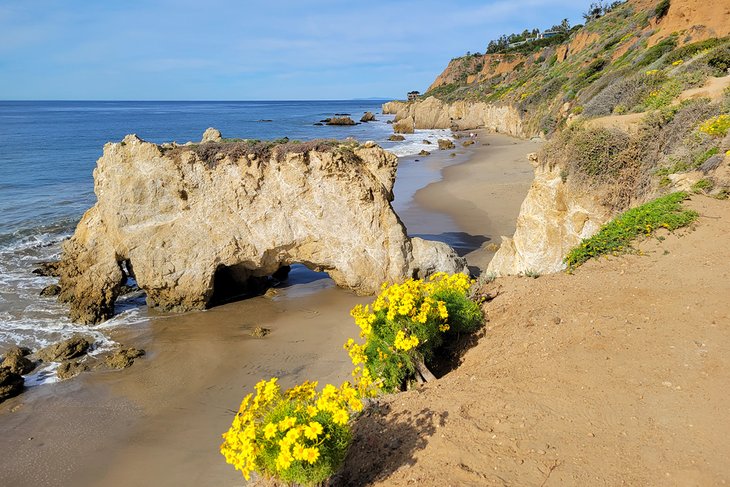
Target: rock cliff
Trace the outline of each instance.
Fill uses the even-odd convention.
[[[121,143],[107,143],[94,171],[96,204],[84,214],[72,238],[64,244],[60,273],[61,300],[70,304],[70,317],[77,322],[94,323],[108,319],[113,313],[115,300],[127,275],[131,275],[146,293],[149,304],[167,310],[205,309],[225,287],[244,285],[251,278],[267,276],[292,263],[301,263],[312,269],[327,272],[338,285],[362,294],[374,294],[385,281],[401,281],[412,276],[424,277],[434,271],[465,272],[465,262],[445,244],[408,238],[405,228],[390,205],[398,158],[370,142],[362,145],[322,141],[278,145],[242,142],[211,142],[182,146],[151,144],[129,134]]]
[[[503,236],[501,246],[488,266],[487,272],[499,275],[515,275],[528,272],[534,272],[542,274],[558,272],[565,269],[564,256],[584,239],[594,235],[612,216],[611,212],[603,206],[597,196],[586,190],[578,188],[563,181],[560,167],[551,168],[539,162],[537,155],[531,154],[530,159],[535,169],[535,178],[526,198],[522,204],[516,226],[516,232],[512,238]]]
[[[500,106],[482,102],[458,101],[451,103],[444,102],[434,97],[430,97],[414,102],[406,102],[394,101],[386,103],[382,106],[383,114],[395,114],[396,123],[402,120],[412,120],[416,129],[447,129],[466,130],[480,128],[485,128],[496,132],[519,137],[527,136],[523,130],[522,120],[516,108],[508,105]]]

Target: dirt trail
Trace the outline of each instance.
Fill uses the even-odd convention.
[[[457,486],[506,485],[536,486],[583,485],[723,485],[730,481],[730,403],[727,399],[730,379],[730,203],[697,196],[687,204],[702,215],[694,229],[640,244],[644,255],[630,255],[589,262],[574,273],[528,278],[503,278],[486,287],[499,295],[485,306],[489,321],[477,344],[465,353],[461,367],[423,388],[384,398],[358,424],[358,433],[341,484]]]

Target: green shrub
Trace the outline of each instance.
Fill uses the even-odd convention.
[[[660,19],[664,17],[668,12],[670,8],[670,0],[661,0],[657,5],[654,12],[657,19]]]
[[[709,191],[714,187],[714,183],[710,179],[704,178],[698,181],[692,185],[691,190],[695,193],[705,193]]]
[[[677,40],[676,36],[670,36],[645,51],[643,56],[636,65],[639,67],[648,66],[661,58],[666,54],[672,51],[677,46]]]
[[[570,270],[576,268],[592,258],[604,255],[626,253],[632,250],[631,243],[641,236],[651,235],[654,231],[660,228],[665,228],[672,231],[690,224],[699,216],[695,211],[684,210],[681,203],[689,196],[685,193],[677,192],[654,200],[625,212],[610,222],[603,226],[599,232],[591,238],[583,240],[581,244],[570,251],[564,260]]]
[[[275,377],[268,381],[261,381],[256,386],[256,395],[250,394],[244,398],[229,430],[223,435],[224,441],[220,448],[227,461],[243,474],[248,481],[251,472],[289,483],[311,486],[320,484],[338,470],[345,458],[352,436],[349,420],[352,414],[363,409],[358,391],[346,382],[339,388],[327,384],[319,394],[316,389],[317,383],[306,382],[282,393]]]
[[[421,378],[427,380],[429,373],[425,363],[432,361],[441,345],[462,333],[467,333],[476,329],[482,322],[483,317],[480,306],[469,298],[468,292],[472,282],[463,274],[448,275],[440,273],[431,277],[429,281],[409,280],[404,283],[384,287],[372,306],[356,306],[351,313],[360,330],[360,337],[366,340],[361,346],[351,338],[345,345],[356,368],[354,374],[362,374],[377,381],[376,385],[386,393],[401,390],[410,382]]]
[[[643,102],[644,107],[650,109],[657,109],[668,106],[682,91],[681,83],[677,80],[671,80],[662,85],[660,89],[651,92]]]
[[[686,62],[687,61],[701,51],[709,50],[727,42],[730,38],[724,37],[726,38],[713,38],[685,45],[675,50],[666,56],[666,63],[673,63],[681,60]]]
[[[717,49],[708,55],[707,60],[707,64],[714,69],[716,75],[721,76],[728,74],[728,69],[730,69],[730,46],[724,46]]]

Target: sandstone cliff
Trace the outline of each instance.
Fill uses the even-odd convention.
[[[168,310],[202,309],[210,304],[222,285],[243,284],[252,277],[269,276],[285,265],[299,262],[314,270],[326,271],[338,285],[362,294],[375,293],[382,282],[397,281],[438,271],[465,272],[465,263],[446,244],[411,239],[390,205],[398,158],[372,143],[345,145],[328,141],[274,146],[268,144],[211,142],[188,146],[159,146],[129,135],[120,143],[107,143],[94,171],[96,204],[84,214],[72,238],[64,244],[60,280],[62,301],[69,302],[71,319],[86,323],[102,322],[113,314],[114,303],[126,273],[132,276],[146,293],[149,304]]]
[[[539,162],[536,154],[531,154],[530,159],[535,168],[535,178],[526,198],[522,204],[516,227],[516,231],[513,237],[502,237],[502,244],[490,263],[486,272],[498,275],[515,275],[528,272],[534,272],[542,274],[558,272],[565,269],[564,256],[584,239],[594,235],[612,216],[611,212],[601,204],[600,200],[589,191],[580,189],[563,181],[560,167],[551,168]]]
[[[386,103],[382,106],[383,114],[395,114],[396,122],[403,120],[413,121],[417,129],[445,129],[466,130],[480,128],[485,128],[493,131],[518,137],[526,136],[523,130],[522,120],[517,110],[512,106],[499,106],[483,102],[457,101],[449,104],[433,97],[428,98],[414,102],[406,102],[394,101]]]

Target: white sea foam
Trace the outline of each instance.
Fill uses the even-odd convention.
[[[414,134],[403,134],[406,140],[397,143],[392,147],[386,149],[400,157],[406,156],[417,155],[423,150],[430,152],[438,149],[438,139],[454,140],[450,130],[440,129],[431,129],[429,130],[416,130]],[[424,142],[424,140],[430,141],[430,144]]]

